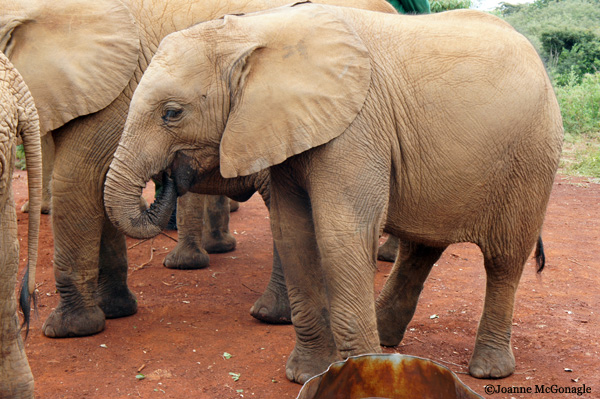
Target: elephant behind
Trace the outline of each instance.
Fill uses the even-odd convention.
[[[134,236],[152,230],[159,232],[160,207],[141,213],[137,204],[142,184],[155,174],[167,169],[173,179],[159,204],[174,203],[178,194],[201,189],[206,179],[243,180],[262,170],[269,170],[271,225],[276,248],[281,258],[296,332],[296,345],[286,365],[288,379],[302,383],[338,359],[362,353],[381,352],[380,344],[398,345],[414,313],[423,284],[436,261],[451,243],[474,242],[482,250],[487,281],[485,302],[468,371],[478,378],[502,378],[514,372],[515,361],[510,342],[515,295],[525,263],[539,238],[560,155],[563,132],[559,106],[542,62],[530,43],[505,22],[488,14],[467,10],[423,16],[390,15],[349,8],[310,4],[297,5],[200,24],[165,38],[135,92],[123,135],[106,178],[105,203],[108,215],[118,228]],[[400,240],[402,247],[392,273],[375,305],[373,298],[378,238],[381,225]]]
[[[37,261],[37,255],[41,201],[41,164],[40,133],[37,112],[31,95],[21,76],[7,58],[0,51],[0,277],[0,399],[18,399],[33,398],[33,377],[25,354],[18,321],[15,291],[19,262],[19,242],[17,236],[17,220],[12,185],[12,178],[16,156],[16,146],[18,135],[22,138],[26,156],[28,185],[31,209],[38,211],[30,214],[28,230],[28,267],[21,291],[21,307],[25,316],[25,323],[29,323],[29,301],[35,291],[35,269]]]

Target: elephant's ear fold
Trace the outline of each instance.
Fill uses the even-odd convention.
[[[42,133],[56,129],[74,118],[101,110],[111,103],[129,83],[138,65],[140,43],[137,25],[128,8],[118,0],[95,0],[27,1],[8,3],[19,4],[19,9],[9,6],[0,18],[0,46],[24,78],[33,95],[39,114]]]
[[[241,49],[232,70],[231,81],[231,110],[221,142],[220,153],[221,174],[226,178],[247,175],[280,163],[292,156],[326,143],[342,134],[354,120],[362,107],[371,83],[371,68],[367,49],[353,30],[328,9],[317,5],[290,7],[239,17],[226,17],[224,28],[244,32],[244,36],[257,41]]]

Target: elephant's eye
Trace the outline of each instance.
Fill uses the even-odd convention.
[[[162,118],[162,120],[166,123],[177,121],[181,116],[184,110],[180,108],[176,109],[170,108],[164,111]]]

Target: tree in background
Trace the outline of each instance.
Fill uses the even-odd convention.
[[[470,0],[432,0],[430,4],[431,12],[435,13],[457,9],[466,9],[470,8],[474,3]]]

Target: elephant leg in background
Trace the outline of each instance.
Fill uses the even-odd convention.
[[[42,171],[43,175],[42,186],[42,203],[41,214],[49,214],[51,211],[51,178],[54,165],[55,149],[54,141],[51,133],[47,133],[41,138],[42,150]],[[22,206],[21,211],[28,214],[29,208],[29,200]]]
[[[398,257],[380,295],[376,302],[376,309],[378,330],[381,344],[385,346],[396,346],[401,342],[407,327],[414,314],[423,285],[433,266],[445,249],[445,247],[436,248],[401,240],[395,238],[400,248]],[[395,237],[390,235],[390,239]]]
[[[117,102],[110,107],[98,113],[77,119],[54,132],[56,156],[52,180],[52,219],[55,245],[54,258],[54,270],[56,286],[60,296],[59,304],[44,323],[43,332],[48,337],[86,336],[102,331],[105,325],[105,315],[98,303],[103,305],[119,303],[119,308],[135,310],[135,298],[127,287],[126,276],[127,267],[124,242],[121,234],[111,236],[116,231],[107,223],[102,200],[104,174],[117,144],[118,136],[112,141],[106,139],[114,137],[108,132],[122,130],[123,126],[114,116],[114,112],[126,112],[122,109],[117,109]],[[102,289],[97,293],[100,266],[102,269]],[[105,295],[112,296],[109,300],[102,299]],[[119,294],[123,298],[114,298]],[[105,283],[110,278],[110,284]],[[133,302],[128,306],[123,304]]]
[[[126,241],[125,236],[116,229],[108,219],[106,219],[103,226],[100,250],[98,287],[96,293],[96,301],[104,313],[106,318],[117,318],[131,315],[137,313],[137,303],[136,298],[129,289],[127,285],[127,275],[128,269]]]
[[[0,360],[0,398],[33,398],[34,386],[33,376],[30,369],[24,349],[19,327],[18,317],[16,312],[17,304],[15,293],[15,287],[17,283],[19,256],[17,233],[17,220],[12,191],[9,184],[7,198],[0,210],[0,277],[0,305],[0,350],[2,354]]]
[[[399,239],[393,235],[389,234],[387,240],[379,247],[378,254],[378,259],[384,261],[390,262],[394,262],[397,258],[399,247]]]
[[[261,297],[257,299],[250,310],[250,314],[255,318],[261,321],[271,324],[287,324],[291,323],[291,312],[287,289],[284,277],[279,254],[275,245],[273,245],[273,262],[272,271],[268,285]]]
[[[229,230],[230,198],[220,195],[215,196],[214,195],[205,196],[204,207],[204,227],[202,233],[202,247],[209,253],[223,253],[233,251],[236,246],[236,240]]]
[[[209,257],[206,251],[202,247],[202,236],[204,220],[205,195],[201,194],[187,193],[177,199],[177,213],[178,241],[177,245],[165,258],[163,263],[165,267],[175,269],[199,269],[207,267],[209,263]]]

